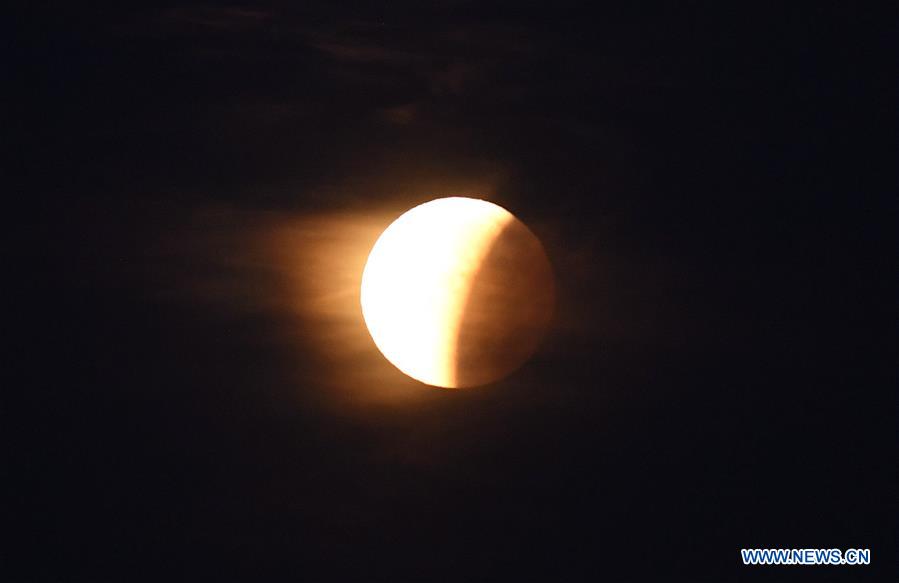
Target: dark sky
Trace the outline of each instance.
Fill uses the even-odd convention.
[[[895,67],[881,66],[896,17],[844,4],[800,6],[680,2],[659,10],[441,2],[306,2],[224,6],[159,2],[117,6],[28,7],[10,13],[2,114],[10,290],[6,320],[10,381],[5,384],[5,529],[15,540],[0,555],[7,581],[390,581],[472,580],[601,581],[874,580],[897,572],[895,313],[895,205],[883,202],[895,189]],[[429,389],[397,373],[365,338],[351,286],[374,236],[399,213],[432,197],[480,194],[510,209],[542,239],[555,270],[558,301],[553,327],[533,360],[504,381],[469,392]],[[872,548],[871,567],[743,567],[740,547]]]

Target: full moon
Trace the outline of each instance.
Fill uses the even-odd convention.
[[[412,208],[394,221],[378,238],[368,257],[362,276],[361,303],[363,318],[377,348],[401,372],[428,385],[449,388],[462,388],[486,384],[503,378],[521,366],[535,351],[551,317],[554,299],[553,273],[543,248],[536,236],[515,216],[496,204],[473,198],[451,197],[437,199]]]

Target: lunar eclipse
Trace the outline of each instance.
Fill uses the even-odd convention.
[[[485,384],[502,378],[522,364],[535,349],[552,311],[553,286],[551,268],[540,242],[520,220],[498,205],[474,198],[452,197],[434,200],[411,209],[391,224],[377,240],[368,258],[362,278],[361,307],[369,331],[380,352],[402,372],[426,384],[448,388],[461,388]]]
[[[897,580],[897,321],[894,85],[895,13],[890,3],[708,3],[276,2],[184,2],[14,3],[6,11],[3,109],[6,296],[2,395],[4,534],[0,582],[133,582],[639,582]],[[801,549],[871,549],[871,565],[766,567],[742,564],[740,549]]]

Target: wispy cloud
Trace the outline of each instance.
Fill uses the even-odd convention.
[[[162,15],[162,23],[169,25],[188,25],[223,31],[239,31],[257,27],[268,23],[274,17],[272,12],[255,8],[214,6],[210,5],[183,5],[166,10]]]

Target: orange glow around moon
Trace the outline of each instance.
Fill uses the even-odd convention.
[[[538,240],[508,211],[493,203],[471,198],[452,197],[434,200],[416,207],[403,214],[381,234],[370,253],[362,275],[361,292],[362,313],[369,331],[380,352],[402,372],[424,383],[449,389],[486,383],[506,375],[529,356],[548,320],[552,294],[550,268]],[[529,293],[521,293],[528,285],[534,284]]]

